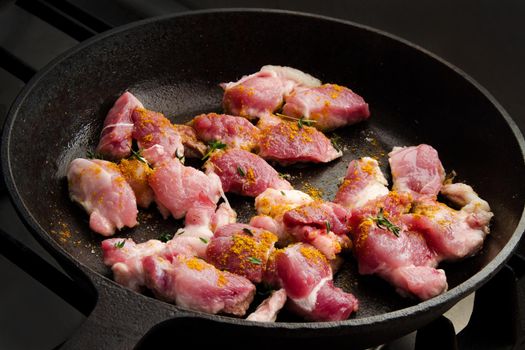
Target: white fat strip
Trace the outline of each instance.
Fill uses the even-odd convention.
[[[316,304],[318,294],[320,290],[324,285],[324,284],[332,279],[331,275],[330,277],[326,277],[322,279],[321,280],[313,289],[310,294],[306,297],[301,299],[295,299],[293,300],[295,304],[296,304],[303,310],[310,312],[313,310]]]
[[[389,191],[387,187],[380,183],[372,183],[364,188],[357,197],[357,201],[351,204],[357,208],[362,206],[368,202],[368,201],[372,200],[381,196],[387,195]]]
[[[111,124],[104,126],[105,127],[101,130],[105,130],[106,128],[115,127],[123,126],[128,127],[132,127],[135,125],[132,123],[113,123],[115,124]]]

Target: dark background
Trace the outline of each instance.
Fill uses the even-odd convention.
[[[219,7],[258,7],[284,9],[315,13],[348,20],[381,29],[413,42],[447,60],[471,76],[487,89],[511,115],[523,132],[525,128],[525,106],[523,94],[525,90],[525,2],[516,0],[469,0],[459,1],[401,0],[295,1],[289,0],[261,1],[161,0],[142,1],[136,0],[70,0],[77,5],[111,25],[116,26],[144,18],[176,12]],[[17,268],[0,255],[0,271],[3,281],[0,285],[0,349],[51,349],[66,338],[84,320],[81,315]],[[0,47],[10,51],[35,69],[40,69],[55,56],[74,46],[77,41],[23,10],[13,2],[2,1],[0,5]],[[22,226],[2,189],[0,189],[0,228],[13,233],[31,247],[50,259]],[[4,70],[0,68],[0,120],[2,124],[11,103],[24,84]],[[436,96],[436,104],[441,103]]]

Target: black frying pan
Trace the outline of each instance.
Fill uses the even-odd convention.
[[[197,328],[200,334],[230,336],[244,335],[263,338],[296,337],[348,337],[349,346],[377,344],[412,331],[438,317],[468,293],[478,288],[500,269],[517,244],[524,228],[525,175],[523,138],[512,120],[485,90],[457,69],[416,46],[377,30],[343,21],[282,11],[235,10],[198,12],[143,21],[105,33],[83,43],[53,62],[30,81],[11,109],[4,128],[2,142],[2,166],[8,189],[18,211],[37,238],[57,259],[87,295],[96,295],[91,316],[67,344],[72,348],[130,348],[153,326],[164,320],[175,318],[156,328],[171,327],[174,336],[182,336]],[[112,282],[110,271],[103,265],[99,246],[102,239],[89,230],[85,213],[69,201],[64,177],[68,163],[74,158],[83,156],[96,145],[105,115],[117,96],[128,89],[150,109],[162,112],[179,124],[202,112],[219,111],[222,93],[217,83],[232,80],[256,71],[265,64],[294,66],[325,81],[350,86],[370,103],[372,117],[370,121],[336,131],[346,147],[344,158],[326,165],[294,168],[288,172],[301,177],[294,184],[299,190],[307,183],[322,188],[326,198],[332,198],[350,160],[365,155],[379,156],[384,171],[388,172],[386,153],[395,145],[431,144],[437,149],[446,169],[457,171],[459,181],[467,181],[490,204],[495,214],[491,234],[479,256],[445,266],[450,287],[449,292],[421,303],[399,297],[389,285],[375,277],[357,275],[355,261],[350,257],[336,278],[336,284],[360,298],[360,311],[345,322],[307,323],[285,315],[275,324],[258,324],[234,318],[192,312],[125,289]],[[154,209],[142,214],[138,228],[121,231],[117,237],[132,237],[138,241],[155,238],[167,230],[172,231],[181,223],[173,220],[163,221]],[[253,214],[251,200],[230,197],[242,221]]]

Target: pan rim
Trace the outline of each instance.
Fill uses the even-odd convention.
[[[19,193],[12,171],[10,149],[11,140],[10,136],[20,108],[33,90],[45,76],[67,59],[97,42],[126,31],[153,23],[176,19],[177,18],[226,13],[263,13],[296,16],[343,24],[373,33],[398,42],[429,57],[457,73],[483,95],[497,110],[511,130],[518,143],[525,166],[525,140],[516,123],[495,98],[478,82],[456,66],[426,49],[407,40],[382,30],[350,21],[327,16],[295,11],[258,8],[230,8],[226,9],[211,9],[176,13],[146,19],[124,25],[96,35],[82,42],[61,54],[52,60],[31,79],[20,92],[10,108],[5,121],[2,135],[1,154],[1,166],[8,194],[17,212],[34,237],[56,258],[66,263],[81,266],[102,277],[123,288],[110,279],[77,260],[54,240],[38,222],[26,206]],[[517,246],[525,229],[525,205],[515,230],[508,242],[486,266],[459,285],[436,297],[405,308],[383,314],[332,322],[278,322],[271,324],[259,323],[225,316],[205,314],[189,311],[199,317],[227,323],[268,328],[301,329],[329,329],[351,326],[356,327],[376,325],[409,315],[425,314],[448,305],[452,305],[466,295],[478,288],[496,274],[510,257]],[[171,305],[181,311],[177,306]]]

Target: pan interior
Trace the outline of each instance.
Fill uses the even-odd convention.
[[[481,253],[472,258],[445,266],[450,288],[457,286],[487,265],[502,249],[514,233],[523,209],[524,183],[523,158],[517,141],[498,109],[482,93],[455,71],[430,56],[400,42],[362,28],[318,18],[259,12],[238,15],[234,12],[173,18],[148,23],[109,35],[77,50],[41,77],[15,113],[9,138],[9,164],[12,178],[21,200],[32,217],[28,218],[44,237],[55,242],[79,262],[108,277],[111,273],[102,263],[100,245],[102,238],[89,231],[86,214],[69,200],[65,175],[68,162],[77,157],[82,157],[97,144],[105,115],[119,94],[128,89],[149,109],[162,112],[176,123],[185,123],[198,113],[221,110],[222,91],[217,83],[235,80],[268,64],[292,66],[314,75],[322,80],[350,87],[370,104],[372,117],[368,122],[337,130],[344,149],[344,157],[329,164],[277,169],[291,175],[293,184],[298,190],[310,185],[321,190],[325,199],[332,199],[350,160],[364,156],[377,156],[384,172],[388,174],[387,154],[394,146],[427,143],[436,148],[447,171],[456,170],[457,180],[467,182],[490,204],[495,214],[491,233]],[[355,260],[348,256],[346,264],[336,278],[336,284],[355,294],[362,302],[357,318],[386,313],[416,303],[399,297],[389,285],[375,277],[357,275]],[[141,213],[138,227],[121,231],[116,237],[131,237],[140,242],[174,231],[182,222],[171,219],[163,221],[154,208]],[[246,222],[253,213],[253,200],[229,196],[242,221]]]

